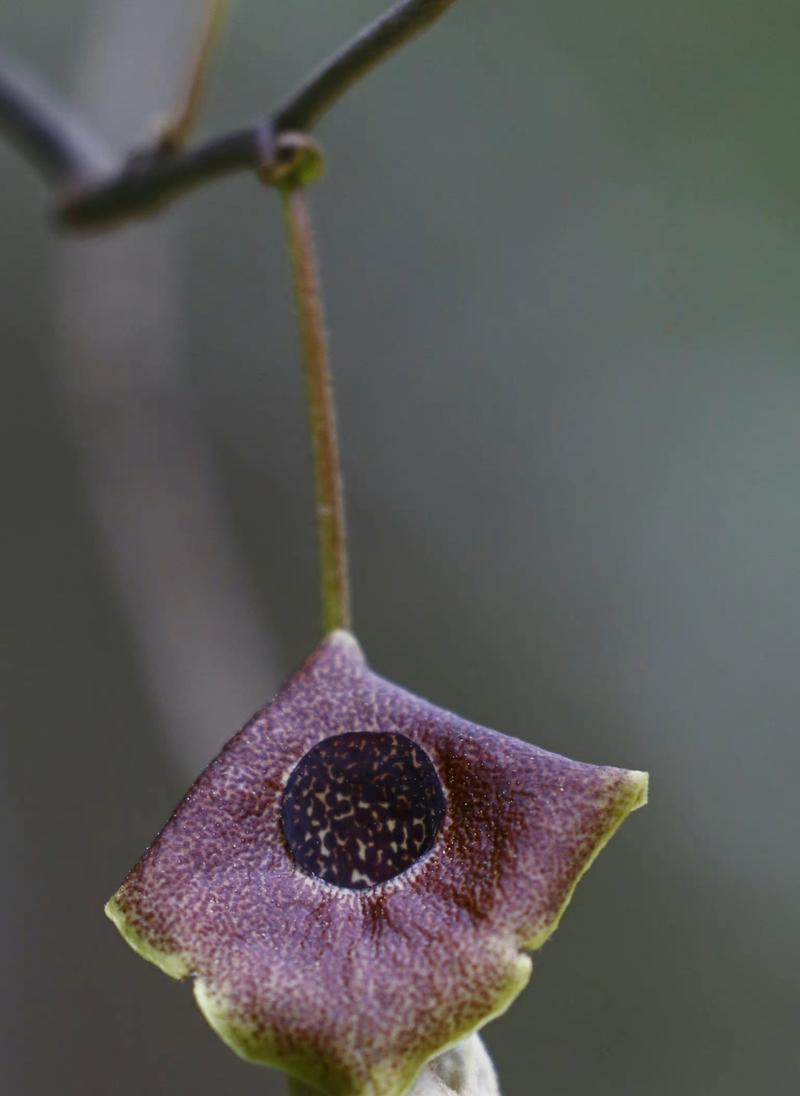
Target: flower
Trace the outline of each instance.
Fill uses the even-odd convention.
[[[647,774],[578,763],[465,721],[385,681],[368,668],[357,642],[348,632],[332,632],[268,704],[230,741],[197,781],[106,907],[109,915],[134,949],[175,978],[193,977],[196,1000],[214,1030],[240,1055],[253,1062],[273,1064],[334,1096],[401,1096],[427,1061],[504,1010],[530,979],[531,961],[526,951],[538,948],[554,931],[580,877],[626,815],[646,801]]]

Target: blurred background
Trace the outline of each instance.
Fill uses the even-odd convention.
[[[320,128],[329,174],[313,193],[326,285],[347,484],[357,632],[375,669],[459,714],[579,759],[651,770],[651,805],[628,822],[581,886],[558,934],[537,958],[532,986],[486,1033],[507,1096],[794,1094],[798,1084],[798,712],[800,708],[800,318],[799,87],[800,23],[793,3],[463,0],[434,30],[350,94]],[[48,221],[49,195],[32,169],[0,141],[0,433],[3,457],[2,662],[0,1074],[10,1095],[282,1093],[281,1075],[241,1064],[203,1024],[189,993],[134,956],[102,914],[102,906],[200,768],[318,641],[316,542],[297,346],[277,198],[244,176],[205,187],[159,218],[97,239],[60,239]],[[191,0],[38,1],[0,7],[0,39],[84,111],[117,150],[141,140],[179,88],[202,5]],[[374,0],[238,2],[222,39],[202,125],[207,133],[265,114],[314,64],[381,8]]]

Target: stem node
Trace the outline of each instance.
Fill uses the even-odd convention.
[[[291,131],[277,133],[270,128],[265,131],[257,172],[260,178],[265,184],[291,188],[306,185],[319,179],[324,172],[324,157],[320,145],[306,133]]]

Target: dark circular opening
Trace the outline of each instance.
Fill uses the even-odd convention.
[[[429,757],[418,745],[399,733],[355,733],[340,734],[317,743],[295,766],[284,789],[281,808],[284,834],[295,860],[306,871],[330,883],[351,889],[364,889],[393,878],[412,866],[433,844],[446,810],[441,782]]]

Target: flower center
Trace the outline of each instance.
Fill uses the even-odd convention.
[[[356,732],[338,735],[319,742],[301,759],[291,773],[284,790],[281,809],[284,834],[294,858],[304,870],[332,884],[352,889],[363,889],[391,879],[409,868],[432,846],[445,813],[445,801],[441,783],[430,758],[418,745],[399,733]]]

